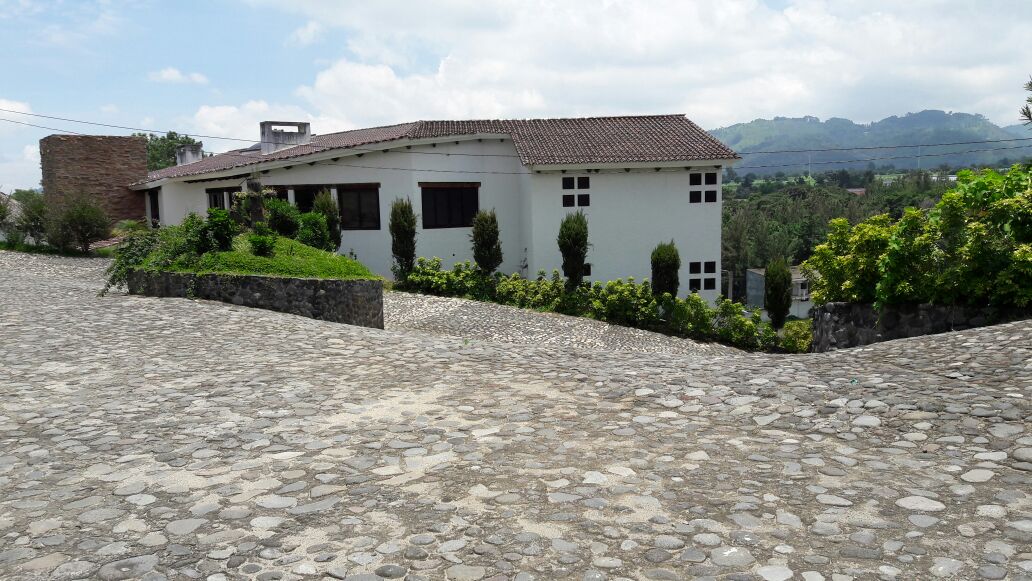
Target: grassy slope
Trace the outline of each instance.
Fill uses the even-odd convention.
[[[360,263],[347,257],[314,248],[284,237],[279,237],[276,242],[275,253],[272,257],[261,257],[251,254],[249,245],[245,236],[238,236],[234,242],[234,250],[225,252],[211,253],[203,255],[195,266],[189,268],[177,266],[170,269],[182,272],[209,273],[223,273],[276,276],[300,278],[348,279],[373,279],[380,278]]]

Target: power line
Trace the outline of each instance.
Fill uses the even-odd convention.
[[[794,153],[807,153],[893,149],[1000,143],[1024,141],[1032,141],[1032,137],[1025,138],[1015,137],[1014,138],[936,143],[830,148],[741,151],[739,155]],[[32,113],[10,109],[0,108],[0,112],[5,112],[76,123],[150,133],[166,133],[174,131],[141,128]],[[424,155],[464,156],[473,157],[500,157],[519,158],[519,155],[505,154],[459,153],[418,151],[407,150],[399,152]],[[182,135],[206,139],[216,139],[252,143],[262,143],[279,144],[276,142],[271,142],[233,137],[196,134],[192,133],[181,133]],[[311,146],[316,152],[337,149],[374,153],[384,151],[381,149],[366,149],[357,147]],[[70,133],[83,135],[73,131],[64,131]]]

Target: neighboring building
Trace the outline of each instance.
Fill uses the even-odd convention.
[[[562,268],[556,240],[560,221],[568,213],[581,209],[589,216],[591,281],[650,277],[650,252],[658,242],[674,240],[680,250],[682,295],[693,289],[712,300],[719,292],[721,237],[721,173],[740,156],[682,115],[563,119],[456,121],[424,121],[313,136],[308,123],[261,122],[259,144],[205,158],[199,148],[181,148],[177,166],[155,171],[132,184],[149,216],[161,224],[177,224],[190,212],[203,213],[210,207],[225,207],[248,180],[257,180],[306,211],[317,193],[325,189],[338,200],[342,216],[341,254],[351,252],[377,273],[390,277],[391,256],[388,223],[391,201],[409,197],[418,216],[417,255],[442,257],[446,266],[471,258],[470,223],[477,209],[497,210],[505,258],[500,271],[528,274]]]
[[[866,196],[866,188],[846,188],[846,191],[854,195],[859,196]]]
[[[792,279],[792,302],[789,315],[801,318],[809,318],[809,312],[812,306],[810,297],[808,280],[802,274],[798,266],[790,267]],[[765,269],[747,269],[746,274],[746,304],[762,308],[764,304],[765,288]]]

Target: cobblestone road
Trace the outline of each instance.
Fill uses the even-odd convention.
[[[351,579],[829,579],[1032,579],[1032,321],[809,356],[664,354],[466,340],[414,331],[374,331],[216,303],[120,296],[96,297],[102,262],[0,253],[0,579],[297,579],[327,576]]]

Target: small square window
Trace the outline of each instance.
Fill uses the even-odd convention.
[[[716,278],[704,278],[704,290],[714,290],[716,287]]]
[[[589,263],[585,263],[583,269],[583,276],[590,277],[592,274],[592,265]]]
[[[704,273],[716,273],[716,261],[706,261],[704,264]]]
[[[690,182],[689,180],[689,185],[694,186],[702,185],[702,174],[698,173],[693,173],[689,175]]]
[[[701,278],[690,278],[688,287],[690,292],[696,292],[701,290],[702,282]]]
[[[690,191],[690,203],[700,203],[702,199],[702,192],[698,190]]]
[[[562,189],[574,189],[575,182],[574,177],[562,177]]]
[[[582,207],[586,206],[590,206],[590,194],[577,194],[577,205]]]
[[[707,190],[705,193],[705,202],[709,203],[717,201],[717,190]]]
[[[589,189],[590,185],[590,180],[589,176],[578,176],[577,179],[577,189]]]
[[[564,194],[562,197],[562,203],[563,207],[574,207],[575,197],[573,194]]]
[[[689,274],[697,274],[701,272],[701,268],[702,262],[689,262]]]
[[[713,172],[705,173],[705,185],[715,185],[717,182],[717,173]]]

